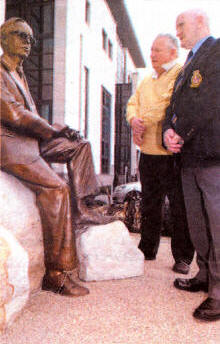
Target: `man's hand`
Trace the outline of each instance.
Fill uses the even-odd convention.
[[[163,137],[164,143],[168,150],[174,153],[178,153],[180,152],[182,147],[184,143],[184,141],[173,129],[169,129],[165,131]]]
[[[141,145],[143,142],[143,135],[141,136],[142,135],[137,135],[133,134],[133,141],[135,145],[141,146]]]
[[[144,126],[144,121],[142,119],[134,117],[131,122],[131,126],[133,134],[133,140],[136,145],[140,146],[143,142],[143,135],[146,129],[145,124]]]

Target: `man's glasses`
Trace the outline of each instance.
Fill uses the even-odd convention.
[[[32,45],[36,44],[36,39],[32,37],[32,35],[25,33],[27,32],[17,31],[13,31],[9,32],[10,34],[15,35],[16,35],[24,41],[29,42],[30,42],[31,46]]]

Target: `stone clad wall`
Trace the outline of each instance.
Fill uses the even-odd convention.
[[[44,264],[44,260],[42,232],[40,217],[36,203],[35,195],[18,180],[14,177],[3,172],[0,172],[0,330],[5,329],[15,318],[21,311],[28,301],[30,296],[40,290],[41,284],[45,269]]]

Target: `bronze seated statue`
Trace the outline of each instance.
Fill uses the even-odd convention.
[[[64,295],[75,296],[85,295],[89,290],[74,283],[67,272],[74,269],[77,263],[76,254],[74,232],[77,225],[104,224],[113,221],[113,217],[104,216],[100,213],[88,208],[85,201],[88,196],[97,193],[98,185],[93,163],[90,143],[82,138],[75,130],[57,125],[51,125],[39,115],[29,90],[22,66],[23,62],[29,55],[34,38],[32,28],[22,18],[10,18],[0,27],[2,53],[0,62],[1,84],[0,100],[1,114],[1,169],[6,172],[15,176],[25,185],[35,193],[42,223],[44,242],[46,272],[43,282],[43,289],[51,290]],[[67,183],[57,175],[49,164],[54,162],[67,164],[69,182]]]

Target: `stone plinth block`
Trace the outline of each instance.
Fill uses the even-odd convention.
[[[45,269],[44,264],[44,256],[42,232],[41,222],[38,209],[36,205],[36,200],[35,195],[18,180],[12,176],[0,171],[0,263],[0,329],[8,326],[19,313],[26,304],[31,294],[35,293],[41,288],[41,284]]]
[[[137,247],[137,246],[123,222],[119,221],[116,221],[106,225],[91,226],[84,230],[80,230],[76,232],[76,244],[79,263],[79,278],[84,281],[95,281],[127,278],[142,275],[144,272],[144,257],[142,252]]]

